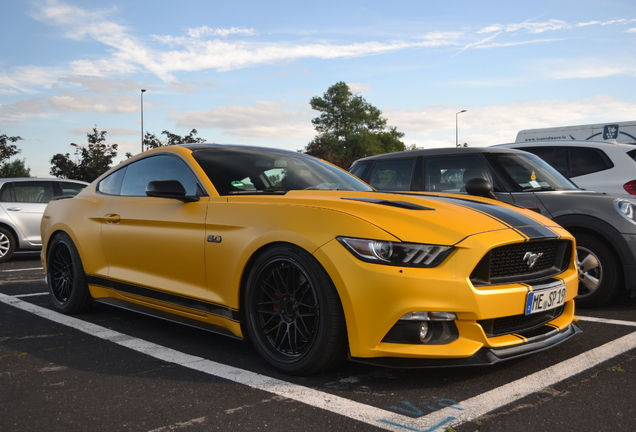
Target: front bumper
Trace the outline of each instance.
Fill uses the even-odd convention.
[[[482,348],[477,353],[470,357],[466,358],[445,358],[441,359],[421,358],[382,357],[368,358],[363,358],[349,357],[352,361],[386,367],[401,368],[428,368],[474,366],[489,365],[521,357],[539,352],[550,348],[563,342],[582,331],[577,324],[572,323],[563,330],[557,330],[528,341],[520,345],[507,348]]]
[[[445,364],[486,364],[543,349],[555,344],[549,340],[562,333],[566,335],[575,334],[571,324],[574,320],[574,298],[577,294],[578,284],[577,270],[572,256],[567,270],[557,277],[566,287],[565,305],[561,314],[544,324],[549,327],[540,333],[518,329],[506,334],[490,334],[482,324],[489,320],[524,315],[528,293],[538,287],[526,284],[514,283],[475,287],[468,277],[488,249],[520,241],[519,235],[510,229],[471,235],[456,245],[453,254],[441,265],[435,268],[423,269],[405,268],[366,263],[357,259],[337,241],[328,242],[314,254],[329,274],[340,295],[345,315],[351,356],[354,360],[369,362],[389,362],[422,364],[428,362],[434,366]],[[457,319],[453,322],[457,329],[457,337],[444,343],[396,343],[385,338],[401,317],[414,311],[445,312],[456,313]],[[562,238],[572,238],[568,232],[555,228]],[[537,328],[533,323],[526,330]],[[567,339],[561,336],[556,341]]]

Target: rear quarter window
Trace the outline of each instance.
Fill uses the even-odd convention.
[[[569,157],[570,175],[573,177],[589,174],[606,170],[612,168],[614,165],[606,154],[601,150],[592,148],[574,147],[569,147]]]

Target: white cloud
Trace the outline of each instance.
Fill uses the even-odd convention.
[[[69,92],[61,92],[62,96],[54,96],[49,99],[48,102],[52,110],[63,112],[89,112],[102,114],[125,113],[133,113],[139,111],[140,98],[136,96],[90,96]],[[147,108],[153,108],[148,103]]]
[[[455,142],[456,113],[463,109],[468,111],[458,116],[459,142],[465,142],[474,147],[491,145],[514,141],[518,131],[524,129],[631,120],[636,109],[636,104],[618,100],[610,96],[601,96],[573,101],[558,100],[523,101],[510,104],[503,104],[486,107],[470,106],[433,105],[418,109],[401,110],[389,109],[383,110],[383,115],[388,119],[388,123],[405,133],[404,142],[426,148],[452,146]]]
[[[552,42],[563,39],[535,39],[537,40],[532,40],[513,42],[491,43],[490,44],[484,43],[474,46],[475,49],[486,49],[503,47],[507,47],[523,45],[538,43],[545,43]]]
[[[23,93],[32,94],[37,92],[32,87],[49,87],[56,83],[57,78],[65,73],[65,70],[60,68],[26,66],[16,68],[9,74],[4,72],[0,74],[0,94],[14,94]]]
[[[70,64],[71,73],[75,75],[102,77],[109,75],[137,72],[143,69],[150,71],[165,81],[174,81],[173,72],[211,69],[224,71],[303,58],[313,58],[330,59],[371,55],[419,47],[434,47],[454,44],[452,33],[432,33],[415,42],[394,41],[390,42],[358,42],[343,44],[323,43],[258,42],[210,40],[200,39],[207,35],[234,35],[251,36],[255,34],[255,30],[234,27],[229,29],[212,29],[206,26],[188,30],[189,37],[161,36],[154,35],[153,39],[161,44],[181,49],[165,50],[146,46],[130,34],[127,28],[106,19],[114,10],[91,12],[53,0],[48,0],[43,8],[33,16],[40,20],[63,29],[66,36],[73,39],[91,38],[115,50],[109,57],[97,60],[78,59]]]
[[[353,93],[357,93],[366,92],[370,91],[371,87],[371,83],[347,83],[347,84],[352,92]]]
[[[625,62],[613,62],[592,58],[584,58],[573,61],[567,61],[553,62],[549,71],[546,71],[546,76],[553,79],[580,79],[599,78],[619,75],[636,76],[636,67]]]
[[[266,101],[256,101],[253,105],[249,106],[234,105],[214,108],[206,111],[191,111],[179,113],[175,112],[169,115],[169,119],[176,121],[177,126],[189,129],[194,128],[198,129],[207,128],[220,130],[223,135],[228,135],[251,141],[261,139],[277,138],[310,140],[316,134],[310,121],[313,116],[309,105],[295,106],[289,104],[285,101],[272,102]]]
[[[251,36],[256,34],[255,30],[251,28],[233,27],[228,29],[218,28],[211,28],[207,26],[197,27],[199,28],[188,29],[188,35],[194,38],[199,38],[209,36],[223,36],[234,35],[234,34]]]
[[[23,100],[10,104],[0,105],[0,122],[4,121],[9,122],[40,117],[50,117],[62,113],[84,113],[107,114],[134,113],[138,112],[140,100],[139,96],[116,95],[112,96],[91,96],[60,90],[59,95],[48,98],[36,98],[28,100]],[[153,104],[145,103],[145,109],[153,109]]]
[[[25,120],[31,118],[43,118],[52,116],[52,114],[48,108],[48,104],[45,98],[35,98],[37,99],[23,100],[10,104],[0,105],[0,122],[15,122]]]
[[[508,24],[506,25],[496,24],[485,27],[477,31],[477,34],[499,32],[515,32],[521,30],[525,30],[531,33],[540,33],[548,31],[552,31],[571,28],[571,26],[562,20],[551,19],[545,22],[533,22],[529,20],[520,23]]]

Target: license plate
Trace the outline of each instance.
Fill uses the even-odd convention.
[[[564,304],[566,292],[566,285],[560,285],[554,288],[553,288],[530,292],[528,294],[526,302],[525,314],[528,315],[556,308]]]

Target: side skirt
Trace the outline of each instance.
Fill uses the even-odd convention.
[[[208,331],[241,340],[244,339],[235,335],[229,330],[223,327],[174,314],[141,305],[110,297],[100,298],[94,299],[95,302],[108,305],[154,317],[173,322]]]

